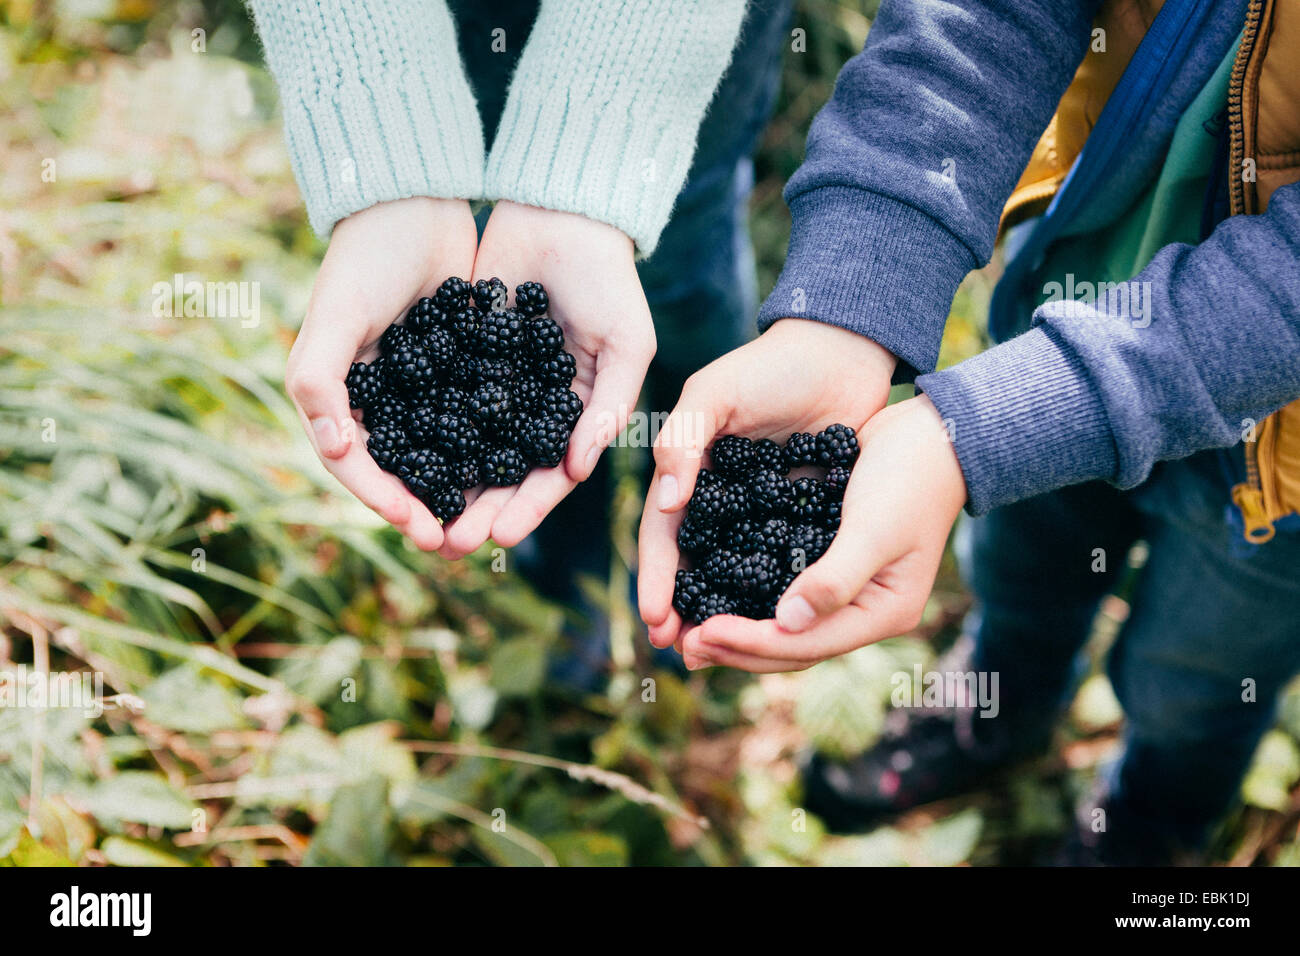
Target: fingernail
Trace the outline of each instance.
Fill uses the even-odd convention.
[[[585,467],[588,472],[593,470],[599,457],[601,450],[598,445],[592,448],[589,452],[586,460]]]
[[[684,655],[684,661],[686,666],[689,671],[697,670],[708,666],[712,666],[713,662],[709,658],[695,655]]]
[[[677,503],[679,496],[678,482],[675,476],[670,474],[665,474],[660,478],[658,494],[658,507],[661,511],[669,509]]]
[[[779,602],[776,614],[778,625],[784,630],[792,632],[800,632],[809,627],[815,619],[815,612],[807,600],[798,595]]]
[[[311,426],[313,430],[318,450],[323,454],[329,455],[336,451],[340,440],[340,433],[337,424],[333,419],[326,417],[311,420]]]

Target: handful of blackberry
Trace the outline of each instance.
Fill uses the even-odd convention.
[[[497,277],[472,284],[454,276],[444,282],[433,297],[420,299],[408,312],[403,323],[391,325],[380,338],[381,356],[370,363],[353,363],[346,379],[351,407],[360,410],[369,435],[366,448],[381,468],[396,475],[444,523],[462,513],[466,504],[464,491],[481,484],[500,486],[519,484],[533,467],[555,467],[562,461],[573,429],[584,407],[581,399],[570,387],[576,371],[575,359],[565,348],[562,328],[548,316],[549,300],[540,282],[525,282],[515,289],[515,307],[507,308],[507,287]]]
[[[835,423],[816,435],[796,432],[782,446],[766,438],[756,442],[741,436],[718,437],[710,451],[713,469],[701,469],[676,540],[682,553],[690,559],[692,568],[677,571],[672,605],[684,619],[700,623],[717,614],[736,614],[755,619],[773,618],[779,598],[802,570],[825,554],[839,528],[843,495],[860,450],[853,428]]]

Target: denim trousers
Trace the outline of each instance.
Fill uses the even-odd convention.
[[[1160,464],[1142,486],[1127,493],[1101,483],[1086,484],[1033,498],[965,522],[958,535],[958,557],[977,602],[965,625],[974,640],[974,667],[1000,673],[1002,715],[1040,727],[1055,718],[1081,670],[1080,652],[1089,637],[1100,602],[1119,585],[1128,589],[1130,610],[1106,661],[1110,679],[1126,716],[1122,754],[1102,780],[1119,817],[1165,843],[1196,849],[1233,801],[1260,738],[1274,720],[1280,693],[1300,668],[1300,534],[1281,532],[1265,545],[1248,545],[1231,519],[1229,489],[1242,467],[1240,447]],[[1130,574],[1127,557],[1139,539],[1148,547],[1145,564]]]

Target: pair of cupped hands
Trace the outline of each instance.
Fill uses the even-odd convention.
[[[334,231],[287,367],[286,387],[325,467],[358,498],[422,548],[458,560],[490,539],[507,548],[521,542],[578,483],[591,475],[601,453],[626,424],[657,346],[651,316],[637,276],[632,241],[618,229],[582,216],[502,201],[495,205],[480,240],[468,202],[415,197],[372,206],[339,222]],[[692,375],[654,443],[655,473],[639,530],[638,602],[654,646],[676,646],[690,668],[721,665],[757,672],[796,670],[913,628],[921,618],[951,525],[966,499],[961,472],[938,413],[923,395],[886,408],[896,357],[869,339],[823,323],[788,317],[751,342]],[[397,316],[452,274],[474,280],[499,276],[510,286],[536,279],[548,289],[552,316],[563,328],[578,370],[572,386],[585,404],[560,467],[533,470],[519,486],[470,491],[465,512],[444,527],[394,476],[382,471],[368,454],[358,413],[350,411],[344,379],[352,362],[376,357],[380,335]],[[783,596],[774,621],[718,615],[699,626],[683,621],[672,607],[673,582],[680,559],[675,537],[709,444],[723,433],[782,441],[794,431],[815,432],[838,421],[856,428],[862,451],[845,496],[841,528],[827,553],[801,573]]]

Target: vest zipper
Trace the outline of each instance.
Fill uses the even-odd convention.
[[[1238,53],[1233,66],[1228,92],[1229,156],[1229,198],[1231,216],[1246,213],[1246,187],[1241,172],[1245,161],[1244,94],[1244,85],[1248,67],[1256,43],[1265,0],[1250,0]],[[1259,454],[1260,436],[1257,431],[1256,440],[1242,443],[1247,480],[1233,487],[1232,499],[1242,514],[1245,538],[1253,543],[1262,544],[1274,537],[1275,528],[1269,517],[1260,475]]]

